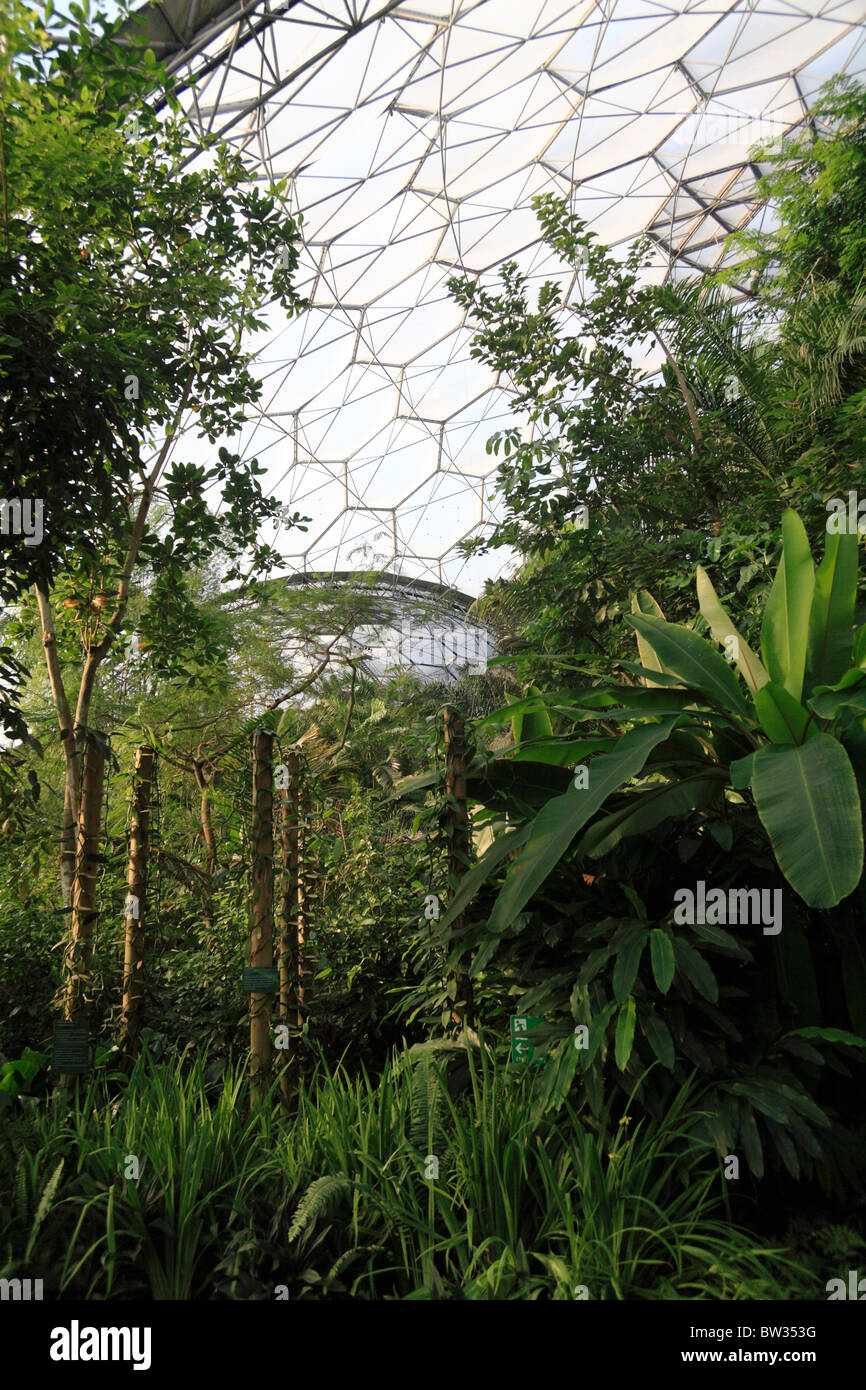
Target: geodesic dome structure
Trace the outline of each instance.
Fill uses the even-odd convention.
[[[558,278],[571,296],[580,282],[542,246],[530,198],[548,190],[565,197],[601,240],[615,248],[646,232],[656,249],[653,273],[659,277],[717,266],[724,235],[754,216],[752,145],[808,121],[810,99],[833,74],[865,74],[863,0],[365,0],[169,0],[145,7],[147,40],[179,80],[182,102],[195,132],[223,135],[264,178],[288,178],[290,210],[303,215],[304,252],[297,282],[312,308],[292,323],[274,313],[258,346],[264,389],[260,414],[249,422],[241,447],[268,467],[266,486],[292,509],[312,518],[308,532],[290,532],[279,543],[298,571],[343,571],[361,564],[474,592],[502,566],[502,553],[463,559],[455,544],[491,526],[496,459],[484,451],[487,438],[513,418],[502,385],[468,354],[472,333],[446,287],[453,273],[491,273],[511,258],[537,283]]]
[[[473,597],[454,588],[383,571],[376,575],[373,583],[365,585],[378,610],[373,621],[358,623],[340,649],[351,653],[357,661],[357,669],[373,680],[380,680],[405,669],[423,683],[436,681],[447,684],[467,675],[484,675],[490,659],[497,654],[495,638],[487,625],[472,617]],[[288,587],[313,587],[321,594],[357,579],[352,572],[313,573],[303,570],[285,580]],[[306,669],[311,671],[316,661],[307,657]]]

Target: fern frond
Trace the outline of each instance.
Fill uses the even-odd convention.
[[[28,1260],[40,1228],[51,1207],[60,1179],[65,1162],[62,1157],[47,1183],[44,1189],[37,1208],[27,1245],[25,1257]]]
[[[354,1185],[352,1181],[346,1177],[338,1175],[327,1175],[314,1180],[310,1185],[301,1200],[295,1213],[289,1232],[289,1243],[293,1242],[321,1216],[331,1214],[343,1195],[351,1191]]]

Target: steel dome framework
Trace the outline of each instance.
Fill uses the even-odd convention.
[[[293,323],[274,311],[256,349],[264,387],[260,413],[249,421],[241,447],[266,465],[268,490],[312,519],[308,532],[286,532],[278,544],[298,571],[347,570],[358,563],[476,592],[502,559],[458,556],[455,543],[490,526],[495,460],[484,451],[488,437],[512,417],[503,386],[468,354],[472,334],[446,286],[454,272],[491,273],[511,258],[538,283],[557,278],[570,298],[580,282],[543,247],[529,199],[546,190],[562,195],[606,244],[620,247],[644,232],[652,239],[656,277],[705,270],[720,263],[724,235],[754,216],[752,144],[809,120],[809,104],[823,81],[836,74],[865,75],[866,9],[862,0],[469,0],[263,0],[225,5],[218,0],[169,0],[143,9],[147,40],[174,73],[196,138],[215,133],[230,141],[262,178],[288,178],[290,211],[304,215],[304,247],[297,282],[312,307]]]

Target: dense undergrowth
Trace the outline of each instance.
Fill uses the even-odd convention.
[[[866,288],[866,89],[845,78],[815,94],[810,121],[762,154],[756,198],[773,214],[731,240],[719,275],[658,278],[651,246],[607,249],[564,201],[542,194],[533,201],[544,247],[580,288],[567,304],[558,281],[537,289],[516,262],[448,286],[515,417],[486,447],[496,458],[496,520],[457,548],[462,558],[508,546],[518,562],[460,617],[488,623],[496,658],[425,683],[399,662],[375,675],[367,655],[408,616],[403,575],[296,584],[262,528],[305,526],[262,489],[262,466],[226,448],[262,395],[247,342],[275,295],[290,318],[307,307],[293,285],[301,228],[224,147],[201,179],[184,177],[185,131],[142,110],[148,139],[127,142],[122,122],[170,76],[131,48],[93,42],[83,16],[58,46],[19,0],[0,19],[8,257],[17,269],[0,308],[0,410],[16,448],[0,458],[0,493],[46,501],[44,545],[4,533],[0,585],[0,1170],[0,1278],[38,1278],[51,1299],[812,1300],[864,1263],[866,972],[864,829],[866,802]],[[271,925],[284,970],[278,1008],[256,1029],[242,975]],[[95,1055],[87,1076],[61,1088],[47,1066],[59,1017],[85,1021]],[[250,1058],[268,1072],[272,1042],[288,1051],[295,1102],[250,1093]],[[537,1023],[543,1066],[506,1061],[514,1015]],[[130,835],[132,768],[148,753],[148,828]],[[131,399],[105,390],[133,361],[149,385]],[[192,425],[203,428],[202,467],[173,455]],[[427,625],[456,591],[439,590],[410,614]],[[125,947],[141,996],[122,1013]],[[44,399],[72,406],[62,432]]]
[[[4,1276],[43,1276],[48,1297],[111,1299],[329,1298],[392,1299],[755,1299],[820,1296],[819,1277],[803,1261],[731,1222],[721,1167],[714,1150],[691,1136],[697,1113],[689,1085],[681,1089],[661,1124],[626,1114],[591,1126],[569,1106],[557,1118],[538,1117],[531,1082],[481,1048],[446,1056],[424,1049],[394,1054],[378,1078],[320,1065],[306,1081],[291,1119],[271,1107],[250,1110],[244,1066],[232,1066],[217,1083],[206,1083],[206,1057],[157,1065],[144,1057],[129,1078],[105,1073],[64,1098],[35,1100],[6,1122],[0,1142],[0,1215],[4,1232]]]

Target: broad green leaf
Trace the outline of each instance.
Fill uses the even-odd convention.
[[[755,1177],[759,1179],[764,1175],[764,1163],[762,1147],[752,1107],[747,1101],[740,1101],[739,1107],[740,1125],[740,1133],[747,1162]]]
[[[612,984],[614,996],[617,1002],[622,1002],[631,992],[639,967],[641,958],[648,934],[647,929],[637,929],[628,938],[617,954],[613,973]]]
[[[845,674],[835,687],[817,686],[807,704],[820,719],[833,719],[842,708],[866,709],[866,672],[854,667]]]
[[[612,738],[597,738],[573,739],[562,742],[554,740],[547,744],[536,743],[509,753],[509,761],[514,762],[528,761],[566,767],[570,767],[581,762],[591,754],[601,751],[610,751],[616,741]]]
[[[636,1002],[632,995],[621,1006],[618,1014],[615,1037],[615,1059],[618,1067],[622,1072],[627,1065],[633,1048],[636,1018]]]
[[[808,1039],[814,1039],[830,1043],[837,1043],[866,1049],[866,1039],[848,1031],[835,1028],[806,1027],[789,1031],[784,1037],[800,1037]]]
[[[501,945],[503,939],[497,934],[490,934],[483,939],[474,953],[468,973],[470,977],[476,977],[482,972]]]
[[[745,1097],[761,1112],[780,1124],[787,1125],[790,1121],[790,1106],[776,1091],[768,1086],[763,1086],[752,1080],[745,1082],[736,1082],[725,1088],[735,1095]]]
[[[588,789],[571,791],[548,802],[532,822],[530,838],[516,864],[511,869],[494,906],[489,922],[490,930],[504,931],[552,871],[577,834],[603,804],[608,796],[639,773],[653,749],[667,738],[676,721],[674,717],[657,723],[631,730],[620,739],[614,752],[598,756],[592,763]]]
[[[590,1020],[589,1029],[588,1048],[579,1050],[579,1058],[581,1066],[585,1070],[592,1064],[598,1051],[604,1040],[608,1025],[616,1009],[616,1002],[609,1002],[598,1014],[594,1014]]]
[[[654,1052],[659,1061],[669,1070],[673,1070],[675,1062],[675,1049],[672,1037],[667,1025],[659,1014],[653,1009],[649,1009],[641,1013],[641,1023],[642,1029]]]
[[[755,755],[751,785],[758,813],[770,839],[778,864],[790,884],[810,907],[826,909],[834,906],[856,888],[863,869],[862,813],[855,775],[847,754],[839,741],[821,732],[800,747],[786,748],[775,746],[761,748]]]
[[[611,945],[605,945],[590,952],[584,961],[578,976],[578,983],[584,986],[592,981],[609,959],[611,952]]]
[[[615,664],[633,675],[640,677],[645,687],[682,688],[679,678],[669,673],[646,668],[639,663],[622,660],[618,660]]]
[[[802,1148],[812,1157],[819,1160],[822,1158],[822,1149],[811,1129],[807,1126],[800,1115],[791,1116],[790,1127],[796,1136]]]
[[[793,1107],[812,1124],[822,1128],[831,1128],[831,1122],[825,1113],[804,1093],[786,1084],[779,1083],[778,1088],[785,1097],[789,1099]]]
[[[754,772],[754,765],[755,753],[751,753],[741,758],[736,759],[729,764],[732,787],[737,790],[742,790],[750,786]]]
[[[515,745],[553,737],[552,725],[547,709],[543,707],[533,709],[522,709],[515,712],[511,720],[513,737]],[[535,697],[542,699],[542,692],[532,685],[528,685],[524,692],[524,697]]]
[[[714,944],[725,948],[745,960],[752,960],[751,953],[736,938],[716,924],[702,923],[695,923],[693,928],[696,934]]]
[[[796,1148],[786,1130],[768,1119],[767,1126],[773,1138],[775,1146],[787,1169],[795,1180],[799,1180],[801,1172],[800,1164]]]
[[[470,869],[463,879],[445,915],[439,924],[439,931],[443,931],[460,916],[486,880],[508,854],[522,846],[529,838],[531,824],[508,832],[496,839],[482,859]]]
[[[593,824],[582,839],[579,847],[580,851],[594,858],[606,854],[625,837],[645,833],[666,819],[685,816],[695,809],[702,809],[720,794],[721,782],[727,778],[721,769],[706,775],[698,775],[668,784],[654,785],[630,795],[629,800],[631,804]]]
[[[607,692],[596,687],[587,687],[583,689],[564,689],[549,693],[545,696],[532,696],[513,701],[506,705],[475,721],[474,726],[476,730],[496,725],[500,726],[507,725],[512,721],[515,715],[536,710],[541,706],[547,708],[564,702],[581,706],[585,699],[605,694]],[[611,694],[611,702],[616,703],[615,697]]]
[[[723,646],[730,645],[733,638],[734,662],[743,677],[753,696],[769,679],[769,675],[757,655],[740,636],[720,601],[712,583],[703,567],[698,564],[696,584],[700,610],[709,626],[714,638]]]
[[[856,532],[842,534],[826,532],[824,557],[815,574],[815,583],[809,625],[808,650],[808,670],[812,683],[834,684],[851,664],[854,615],[857,589],[858,537]]]
[[[437,768],[424,773],[411,775],[400,779],[394,783],[394,789],[390,799],[396,799],[433,786],[439,783],[444,779],[441,770]]]
[[[761,647],[764,663],[772,679],[783,686],[796,701],[801,699],[808,646],[810,618],[815,582],[815,570],[804,525],[796,512],[789,508],[782,516],[783,551],[775,579],[765,609],[761,635]]]
[[[657,986],[663,994],[667,994],[675,976],[676,962],[672,938],[668,932],[660,928],[653,928],[650,934],[651,961],[654,978]]]
[[[664,615],[658,603],[648,591],[642,590],[632,596],[631,609],[632,613],[643,613],[664,621]],[[642,667],[649,673],[654,672],[662,675],[666,675],[664,666],[648,642],[637,631],[636,636]],[[642,682],[645,687],[652,687],[659,684],[669,684],[668,679],[657,683],[649,674],[642,677]]]
[[[815,731],[814,721],[810,721],[808,711],[791,696],[785,688],[774,681],[768,681],[755,696],[756,711],[763,730],[772,743],[783,745],[800,744],[808,730]]]
[[[718,986],[714,973],[699,951],[680,938],[674,938],[674,949],[677,961],[684,974],[701,995],[714,1005],[718,1000]]]
[[[672,671],[688,686],[703,693],[727,710],[734,710],[744,714],[748,713],[748,704],[728,663],[704,640],[686,628],[643,615],[626,616],[627,622],[646,637],[668,670]]]

